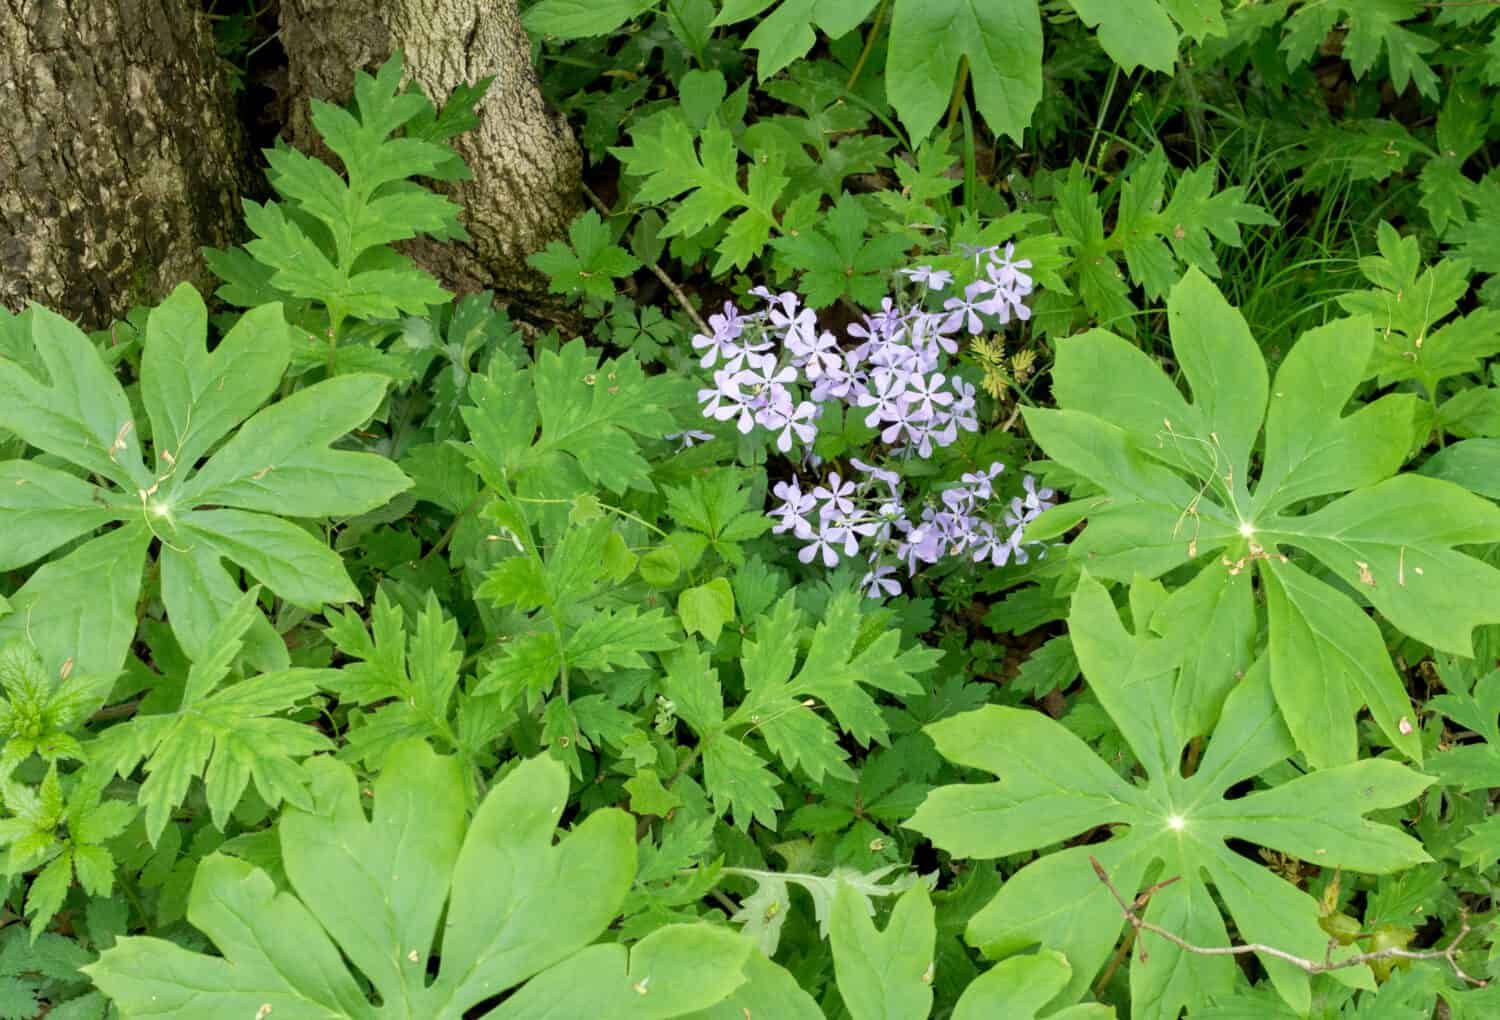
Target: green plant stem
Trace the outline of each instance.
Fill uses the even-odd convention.
[[[1119,69],[1117,65],[1112,65],[1104,96],[1100,104],[1095,126],[1090,138],[1083,163],[1086,169],[1092,167],[1094,152],[1102,129],[1103,121],[1107,113],[1119,75]]]
[[[963,56],[960,60],[957,76],[946,119],[947,126],[950,131],[957,121],[963,98],[966,93],[968,80],[969,68],[967,57]]]
[[[423,555],[419,562],[425,562],[434,556],[442,552],[450,543],[460,524],[467,516],[475,511],[485,496],[482,492],[473,498],[467,506],[462,509],[428,552]]]
[[[890,0],[881,0],[873,22],[867,34],[864,46],[845,86],[846,90],[852,90],[873,49],[875,42],[878,37]]]

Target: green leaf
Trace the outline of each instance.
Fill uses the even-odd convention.
[[[705,584],[685,589],[679,597],[678,611],[684,628],[688,633],[702,634],[708,642],[716,642],[724,626],[732,622],[735,616],[733,592],[726,578],[715,578]]]
[[[320,540],[278,516],[332,517],[361,514],[385,503],[411,483],[392,463],[375,455],[330,449],[331,444],[367,421],[383,398],[386,380],[371,376],[352,376],[321,382],[254,414],[280,383],[291,345],[281,309],[274,305],[248,311],[210,353],[205,305],[193,287],[182,285],[149,315],[141,364],[141,400],[151,421],[152,467],[147,471],[132,409],[99,353],[75,326],[40,310],[33,317],[33,342],[51,380],[48,384],[1,360],[0,377],[16,395],[0,409],[0,425],[113,485],[92,487],[63,472],[19,460],[0,467],[0,477],[14,481],[0,505],[0,525],[31,524],[23,542],[0,542],[0,564],[21,567],[59,545],[115,520],[125,525],[36,570],[16,599],[29,608],[30,632],[46,658],[106,674],[120,669],[133,631],[142,557],[152,538],[159,539],[163,602],[177,637],[191,656],[204,654],[207,636],[241,591],[220,562],[228,558],[292,604],[308,607],[358,596],[337,555]],[[259,621],[250,647],[258,662],[284,668],[286,650],[267,622]],[[51,513],[46,525],[35,520],[43,508]]]
[[[611,148],[629,176],[644,178],[635,197],[641,202],[655,204],[688,193],[667,220],[660,237],[694,236],[722,222],[726,232],[714,273],[721,274],[732,268],[743,268],[761,252],[779,220],[773,207],[788,182],[780,153],[769,153],[749,166],[745,187],[740,186],[739,160],[733,136],[717,119],[710,120],[701,133],[701,142],[695,142],[694,132],[676,111],[667,111],[649,118],[631,130],[631,146]],[[732,210],[745,210],[730,217]]]
[[[604,35],[614,31],[626,22],[655,6],[655,0],[606,0],[602,3],[595,0],[542,0],[524,13],[523,23],[527,30],[533,33],[567,39]]]
[[[561,294],[580,294],[603,301],[612,299],[616,292],[615,279],[628,276],[641,266],[641,262],[611,240],[609,230],[595,210],[586,210],[569,225],[569,244],[554,240],[541,252],[528,257],[527,262],[549,276],[549,292]]]
[[[335,330],[346,317],[391,319],[401,314],[420,314],[452,297],[428,274],[389,245],[425,234],[438,238],[464,237],[456,204],[409,179],[422,175],[451,180],[467,175],[460,159],[441,141],[458,115],[452,115],[443,131],[419,129],[438,122],[431,103],[417,91],[401,91],[402,63],[399,53],[383,64],[375,76],[356,70],[352,108],[346,110],[313,99],[311,121],[345,169],[343,177],[322,161],[284,146],[266,151],[271,184],[282,197],[281,202],[244,202],[246,223],[256,236],[243,249],[271,275],[252,271],[237,251],[209,251],[210,264],[233,281],[217,293],[227,301],[263,301],[268,287],[294,298],[325,304]],[[471,90],[462,97],[471,109],[478,96]],[[391,137],[406,126],[405,137]],[[306,227],[317,226],[316,237]]]
[[[414,742],[393,751],[374,789],[374,817],[367,819],[357,778],[346,766],[323,758],[313,764],[315,809],[286,811],[279,832],[292,891],[278,891],[266,874],[232,858],[212,854],[198,867],[187,918],[213,940],[223,957],[209,957],[153,937],[123,937],[85,971],[126,1014],[202,1018],[264,1016],[402,1017],[451,1020],[529,978],[535,981],[488,1015],[500,1018],[539,1017],[542,1004],[578,1002],[582,1015],[670,1017],[704,1008],[738,987],[749,944],[730,933],[702,928],[668,928],[637,945],[627,968],[623,947],[590,945],[617,915],[635,870],[634,827],[629,815],[611,808],[595,811],[554,846],[557,819],[568,799],[565,767],[545,757],[523,762],[494,786],[465,830],[463,778],[457,763]],[[368,978],[383,1004],[377,1011],[348,970],[343,956]],[[447,904],[441,958],[431,981],[427,970]],[[555,908],[566,897],[577,906],[563,913]]]
[[[932,1005],[931,972],[936,935],[935,916],[925,885],[919,882],[899,898],[883,933],[876,930],[869,914],[869,902],[846,885],[841,885],[834,901],[830,928],[835,970],[841,996],[853,1020],[926,1020]]]
[[[1420,468],[1423,474],[1457,484],[1489,498],[1500,500],[1500,439],[1492,438],[1469,439],[1438,451]]]
[[[913,141],[926,140],[949,105],[961,58],[967,57],[977,108],[994,133],[1007,135],[1019,143],[1042,93],[1042,30],[1036,0],[897,0],[892,13],[890,50],[887,61],[887,89],[891,104],[907,127]]]
[[[1193,393],[1191,404],[1148,357],[1120,339],[1098,330],[1060,341],[1053,388],[1062,409],[1024,411],[1036,440],[1051,458],[1088,479],[1110,498],[1089,513],[1089,525],[1070,553],[1098,576],[1122,580],[1192,564],[1209,601],[1254,571],[1267,589],[1270,683],[1294,739],[1316,767],[1345,763],[1354,756],[1354,716],[1367,703],[1389,743],[1415,759],[1422,754],[1414,717],[1375,626],[1346,592],[1357,593],[1400,629],[1437,648],[1467,656],[1472,627],[1500,620],[1500,572],[1458,548],[1500,540],[1500,509],[1454,486],[1399,471],[1413,440],[1415,396],[1392,393],[1345,416],[1344,408],[1363,379],[1376,338],[1368,317],[1345,318],[1306,332],[1287,355],[1269,388],[1263,360],[1240,317],[1197,271],[1190,271],[1168,299],[1174,354]],[[1251,606],[1239,597],[1218,623],[1239,649],[1254,626]],[[1180,717],[1195,730],[1206,724],[1218,695],[1188,696],[1199,705]],[[1250,457],[1266,406],[1260,478],[1252,477]],[[1309,679],[1304,665],[1312,656],[1326,667]],[[1340,496],[1306,514],[1307,500]],[[1211,690],[1225,690],[1225,674],[1218,669]],[[1307,569],[1315,562],[1332,575],[1326,580]]]
[[[1009,955],[1037,942],[1062,952],[1075,967],[1067,991],[1076,998],[1106,962],[1123,926],[1118,905],[1092,870],[1091,854],[1126,898],[1138,891],[1149,874],[1179,880],[1154,889],[1145,918],[1196,945],[1228,945],[1227,931],[1208,887],[1216,888],[1242,939],[1321,959],[1327,942],[1313,898],[1230,848],[1229,839],[1273,849],[1330,866],[1386,874],[1427,860],[1420,844],[1394,827],[1370,821],[1366,815],[1408,802],[1432,780],[1389,760],[1367,760],[1302,776],[1276,786],[1226,798],[1231,789],[1280,762],[1295,748],[1274,710],[1267,665],[1258,662],[1229,694],[1196,772],[1184,779],[1179,765],[1186,738],[1173,723],[1174,688],[1197,680],[1179,669],[1186,657],[1183,642],[1126,631],[1103,585],[1086,574],[1074,596],[1069,625],[1088,682],[1146,772],[1143,785],[1126,784],[1084,744],[1047,717],[992,706],[946,719],[926,727],[941,753],[956,764],[993,772],[999,782],[934,789],[908,825],[959,856],[1000,857],[1049,846],[1100,826],[1120,826],[1110,840],[1053,852],[1024,867],[967,924],[966,939],[992,956]],[[1193,955],[1163,941],[1152,946],[1149,967],[1130,965],[1132,1015],[1144,1020],[1170,1020],[1233,990],[1237,969],[1226,958]],[[1308,974],[1275,958],[1262,958],[1273,984],[1294,1009],[1306,1012],[1311,998]],[[1343,982],[1369,985],[1369,973],[1354,969],[1335,972]],[[1149,582],[1140,581],[1131,602],[1145,605]],[[1048,788],[1055,776],[1063,790]]]
[[[286,801],[308,810],[312,805],[298,760],[333,747],[332,743],[315,729],[279,716],[315,693],[323,670],[293,669],[230,681],[231,668],[242,649],[244,635],[257,618],[256,588],[245,594],[213,630],[205,645],[213,651],[195,660],[185,679],[181,702],[174,713],[138,715],[105,731],[91,745],[91,763],[127,778],[143,760],[148,775],[137,796],[144,810],[147,836],[155,846],[172,813],[183,803],[194,777],[202,777],[213,823],[222,831],[253,778],[260,799],[272,808]]]
[[[1110,0],[1068,0],[1085,24],[1096,28],[1100,45],[1116,64],[1126,71],[1131,71],[1140,66],[1157,71],[1170,71],[1175,63],[1179,35],[1171,20],[1156,0],[1130,4],[1115,3]]]
[[[992,967],[970,983],[959,1000],[953,1014],[953,1020],[987,1020],[994,1017],[1014,1018],[1018,1020],[1036,1020],[1041,1010],[1067,986],[1072,970],[1063,954],[1044,950],[1032,955],[1008,959]],[[1089,1003],[1046,1014],[1054,1020],[1111,1020],[1115,1015],[1113,1007]]]

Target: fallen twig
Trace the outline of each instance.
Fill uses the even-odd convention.
[[[1458,978],[1477,987],[1485,987],[1488,982],[1467,974],[1456,960],[1459,947],[1472,930],[1466,912],[1460,913],[1461,929],[1445,949],[1414,951],[1394,947],[1357,954],[1334,961],[1331,954],[1339,942],[1331,938],[1324,958],[1320,963],[1265,944],[1255,943],[1217,947],[1198,946],[1188,942],[1177,935],[1143,919],[1139,913],[1157,891],[1177,881],[1177,877],[1170,878],[1143,891],[1132,901],[1127,901],[1115,886],[1098,860],[1090,854],[1089,860],[1096,874],[1120,906],[1126,919],[1137,933],[1148,932],[1163,938],[1186,952],[1206,956],[1236,956],[1254,953],[1282,960],[1310,974],[1320,974],[1389,959],[1414,960],[1445,960]],[[1147,952],[1142,948],[1140,961],[1145,962]]]

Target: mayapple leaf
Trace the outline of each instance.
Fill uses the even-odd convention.
[[[175,634],[191,658],[206,655],[212,629],[237,601],[243,588],[224,568],[225,559],[247,570],[271,592],[304,609],[358,598],[340,559],[320,537],[281,518],[351,516],[379,507],[411,483],[387,458],[332,447],[376,412],[388,382],[380,376],[351,375],[320,382],[256,412],[282,382],[291,342],[281,309],[273,304],[249,310],[210,352],[207,343],[208,313],[196,289],[183,284],[149,314],[141,366],[141,398],[151,424],[149,463],[130,403],[99,352],[77,327],[43,308],[33,309],[31,343],[47,372],[45,380],[0,357],[0,424],[30,445],[74,466],[71,471],[22,459],[0,465],[0,566],[21,568],[112,523],[122,524],[37,569],[14,598],[18,612],[0,623],[0,635],[26,632],[54,671],[66,663],[91,673],[114,675],[123,663],[133,633],[142,562],[153,539],[158,541],[162,599]],[[284,645],[263,618],[253,623],[246,651],[268,670],[289,665]]]
[[[842,998],[853,1020],[926,1020],[932,1004],[931,972],[933,949],[936,936],[935,915],[925,884],[918,882],[898,899],[884,931],[877,931],[870,916],[871,904],[847,885],[841,885],[834,901],[830,928],[835,970]]]
[[[1063,726],[1034,712],[992,705],[942,720],[925,728],[941,752],[956,764],[996,774],[994,783],[934,789],[908,824],[957,856],[995,858],[1050,846],[1092,829],[1121,825],[1112,839],[1049,854],[1021,868],[969,922],[966,939],[992,956],[1007,956],[1037,943],[1062,952],[1075,969],[1067,985],[1073,995],[1081,993],[1111,953],[1124,924],[1117,904],[1090,864],[1092,854],[1125,897],[1135,896],[1150,874],[1178,880],[1152,893],[1145,919],[1197,945],[1228,945],[1228,931],[1208,887],[1216,889],[1242,939],[1321,959],[1327,947],[1315,899],[1230,847],[1230,839],[1279,851],[1326,866],[1384,874],[1428,860],[1419,842],[1392,826],[1368,820],[1367,814],[1407,803],[1433,780],[1390,760],[1365,760],[1304,775],[1277,786],[1227,798],[1227,792],[1293,754],[1294,744],[1275,711],[1265,660],[1256,663],[1229,693],[1196,771],[1184,777],[1181,752],[1189,737],[1174,722],[1175,687],[1196,680],[1180,671],[1189,640],[1127,632],[1104,586],[1086,573],[1073,597],[1069,626],[1086,679],[1146,772],[1143,785],[1129,785]],[[1161,939],[1149,944],[1150,966],[1130,965],[1132,1015],[1142,1020],[1170,1020],[1234,989],[1236,969],[1227,957],[1193,955]],[[1294,1009],[1307,1010],[1311,988],[1307,973],[1273,957],[1262,959],[1276,988]],[[1367,969],[1334,971],[1335,979],[1363,987],[1373,982]],[[1131,594],[1133,607],[1152,605],[1151,581],[1140,580]]]
[[[1189,563],[1199,571],[1193,585],[1198,605],[1218,605],[1215,627],[1240,650],[1224,660],[1243,663],[1243,635],[1254,632],[1254,601],[1229,592],[1253,576],[1266,594],[1270,685],[1293,739],[1316,768],[1348,763],[1355,757],[1355,713],[1367,703],[1389,743],[1417,761],[1422,755],[1413,712],[1376,627],[1352,592],[1403,631],[1440,650],[1468,656],[1474,626],[1500,621],[1500,570],[1462,551],[1462,547],[1500,541],[1500,508],[1448,482],[1399,472],[1412,443],[1417,397],[1390,394],[1344,413],[1367,371],[1377,331],[1367,316],[1338,320],[1304,333],[1268,385],[1265,363],[1243,320],[1201,273],[1191,269],[1168,297],[1173,350],[1192,395],[1190,401],[1145,353],[1100,329],[1060,341],[1053,382],[1060,409],[1023,412],[1046,455],[1102,488],[1108,499],[1094,506],[1071,554],[1097,576],[1126,581],[1140,573],[1153,578]],[[1179,714],[1195,736],[1205,732],[1226,680],[1220,668],[1208,676],[1209,690],[1180,699]],[[1263,431],[1258,478],[1251,456]],[[1314,659],[1325,667],[1310,674],[1304,665]]]
[[[617,944],[590,945],[616,917],[635,873],[634,821],[616,808],[595,811],[554,844],[558,820],[568,800],[566,767],[546,757],[523,761],[492,789],[466,827],[464,780],[458,763],[413,740],[392,751],[373,789],[374,815],[367,818],[361,784],[349,766],[323,757],[311,763],[314,809],[287,808],[278,830],[291,890],[279,891],[265,872],[219,853],[203,859],[194,882],[187,919],[212,939],[222,956],[208,956],[155,937],[122,937],[85,971],[126,1015],[205,1020],[251,1017],[367,1020],[461,1020],[482,1002],[531,981],[483,1016],[496,1020],[530,1020],[556,1016],[613,1016],[654,1020],[680,1016],[711,1007],[741,985],[751,943],[728,931],[703,925],[667,925],[627,951]],[[382,1005],[373,1006],[349,965],[369,980]]]
[[[1008,135],[1019,142],[1042,95],[1042,26],[1036,0],[897,0],[892,13],[890,53],[887,62],[887,89],[890,100],[914,141],[926,139],[949,104],[961,59],[967,58],[977,108],[994,133]]]

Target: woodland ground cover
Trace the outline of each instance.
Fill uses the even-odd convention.
[[[245,203],[245,244],[209,253],[216,293],[186,287],[92,336],[42,307],[0,316],[0,838],[7,889],[0,939],[0,1018],[194,1017],[1085,1018],[1474,1018],[1500,1015],[1494,893],[1500,865],[1500,229],[1500,11],[1492,3],[945,0],[543,0],[523,6],[543,87],[586,145],[589,209],[534,261],[560,301],[547,315],[449,291],[405,254],[404,242],[460,238],[459,210],[442,190],[467,172],[451,149],[484,89],[435,98],[402,88],[400,56],[359,80],[349,109],[316,103],[311,117],[334,160],[268,149],[267,193]],[[253,7],[220,27],[229,60],[260,44]]]

